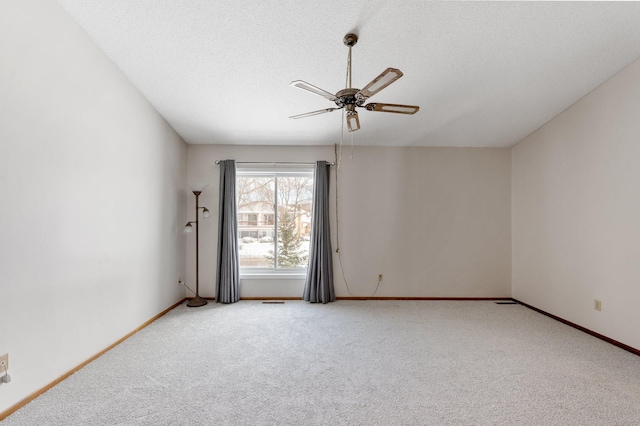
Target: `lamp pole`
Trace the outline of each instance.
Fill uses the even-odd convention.
[[[196,292],[195,297],[188,302],[186,306],[193,307],[197,307],[202,306],[207,304],[207,300],[199,296],[199,210],[202,208],[204,217],[209,217],[209,211],[206,207],[199,207],[199,196],[202,191],[200,190],[194,190],[193,193],[196,198],[196,217],[195,221],[188,222],[185,228],[185,232],[192,232],[191,229],[192,229],[191,224],[195,222],[196,242]]]

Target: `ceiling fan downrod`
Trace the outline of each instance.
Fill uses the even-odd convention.
[[[352,88],[352,47],[357,44],[358,39],[357,35],[353,34],[354,33],[349,33],[343,38],[343,42],[348,48],[347,74],[347,81],[346,88]]]
[[[348,130],[352,132],[360,128],[359,118],[355,109],[356,106],[362,106],[366,100],[362,98],[359,104],[355,94],[359,92],[359,89],[352,89],[352,48],[358,41],[357,35],[350,33],[344,36],[343,42],[348,48],[347,73],[347,77],[346,88],[338,92],[336,95],[340,100],[335,102],[341,107],[344,106]]]

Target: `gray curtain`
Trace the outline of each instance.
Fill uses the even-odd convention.
[[[236,169],[234,160],[225,160],[219,162],[220,172],[219,223],[218,230],[217,265],[216,292],[216,303],[233,303],[239,301],[239,274],[238,231],[236,200]]]
[[[311,232],[309,262],[305,285],[303,300],[313,303],[326,303],[336,301],[333,283],[333,271],[329,221],[329,195],[330,165],[325,161],[316,161],[313,197],[313,207],[311,221]]]

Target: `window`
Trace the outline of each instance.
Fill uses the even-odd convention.
[[[300,272],[306,269],[308,261],[313,191],[313,167],[297,168],[260,169],[239,167],[237,171],[238,234],[239,244],[240,268],[242,272],[265,273],[281,272],[285,273]]]

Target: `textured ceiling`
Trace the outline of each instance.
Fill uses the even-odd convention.
[[[114,0],[106,1],[58,0],[68,12],[188,143],[201,144],[236,144],[319,145],[332,144],[340,141],[341,111],[292,121],[288,116],[335,106],[328,100],[289,86],[290,81],[300,79],[334,93],[345,87],[347,49],[341,41],[347,32],[356,32],[361,39],[353,49],[353,86],[361,88],[389,66],[402,70],[405,76],[373,97],[372,101],[420,105],[420,111],[412,116],[358,110],[362,129],[344,137],[356,145],[399,146],[511,147],[640,56],[640,2],[453,2],[336,0],[308,1]]]

